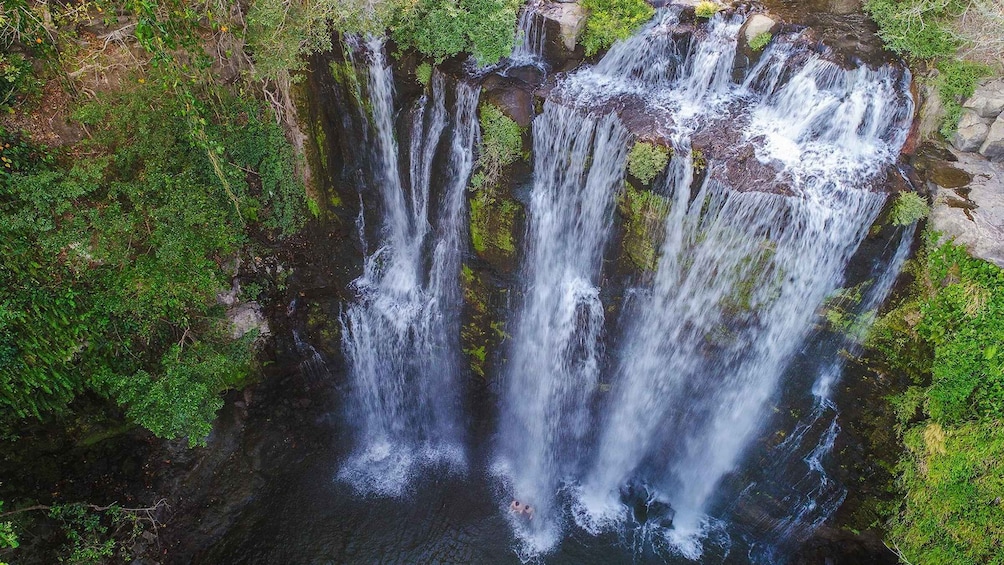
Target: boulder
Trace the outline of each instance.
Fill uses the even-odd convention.
[[[1001,114],[989,129],[984,142],[980,148],[979,153],[993,161],[1004,161],[1004,114]]]
[[[538,12],[547,20],[546,27],[546,36],[550,38],[555,36],[560,37],[563,48],[569,52],[575,51],[578,39],[586,24],[587,12],[583,7],[576,3],[568,3],[555,2],[545,4],[539,8]],[[558,34],[553,34],[551,30],[556,30]]]
[[[521,80],[515,78],[496,75],[490,75],[483,83],[486,99],[500,109],[509,117],[522,127],[529,126],[534,116],[534,106],[533,87]]]
[[[985,83],[977,88],[974,93],[963,105],[964,108],[971,109],[982,118],[987,119],[993,119],[1000,115],[1004,109],[1004,79],[997,79]]]
[[[259,330],[261,336],[265,336],[270,335],[270,329],[262,308],[259,303],[253,302],[242,303],[235,306],[228,311],[227,315],[231,323],[232,334],[235,339],[239,339],[249,332],[255,329]]]
[[[757,36],[763,33],[771,31],[777,23],[773,19],[763,14],[754,14],[745,22],[740,32],[748,45],[753,39]]]
[[[978,115],[976,112],[970,109],[964,110],[959,122],[957,130],[951,141],[952,145],[957,149],[961,151],[971,152],[980,149],[986,139],[990,129],[989,123]]]
[[[1004,164],[991,162],[975,154],[957,152],[955,166],[963,170],[972,177],[968,192],[943,188],[936,189],[930,220],[932,229],[942,233],[945,238],[952,239],[958,244],[966,247],[972,255],[1004,267]]]

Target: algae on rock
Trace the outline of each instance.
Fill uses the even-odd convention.
[[[665,234],[664,223],[670,209],[670,204],[667,198],[650,191],[636,189],[628,182],[619,202],[619,211],[625,219],[624,237],[622,243],[622,254],[632,264],[639,269],[653,272],[657,269],[660,248]]]

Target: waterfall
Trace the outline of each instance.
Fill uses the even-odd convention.
[[[765,542],[754,554],[757,562],[772,563],[777,561],[777,548],[788,549],[803,541],[841,506],[847,494],[847,489],[829,476],[822,461],[832,451],[836,438],[840,431],[838,406],[831,397],[831,391],[842,375],[848,358],[860,355],[863,349],[859,332],[869,327],[874,320],[878,309],[885,301],[909,256],[917,225],[913,224],[899,231],[897,244],[880,256],[873,266],[861,300],[849,314],[855,319],[851,332],[823,351],[826,359],[815,372],[816,377],[811,387],[812,409],[797,424],[783,442],[771,450],[769,458],[774,463],[761,474],[767,484],[751,483],[737,499],[738,505],[755,490],[770,493],[780,506],[779,516],[774,523],[763,524],[761,537]],[[776,483],[774,479],[784,477]]]
[[[501,418],[501,466],[511,481],[514,496],[538,507],[532,534],[534,546],[547,547],[555,542],[552,516],[554,491],[561,479],[574,471],[583,453],[581,440],[589,425],[588,401],[598,382],[604,314],[598,286],[603,251],[611,230],[614,196],[623,182],[628,133],[613,115],[594,119],[576,110],[549,102],[533,124],[534,182],[530,197],[528,234],[526,238],[525,295],[515,323]]]
[[[541,1],[535,0],[524,5],[518,21],[517,41],[509,58],[508,66],[514,67],[527,65],[540,67],[544,67],[543,51],[546,40],[545,31],[545,21],[538,13]]]
[[[368,113],[373,133],[374,179],[382,220],[377,248],[364,259],[363,274],[352,283],[357,299],[342,312],[342,345],[350,369],[349,422],[356,430],[356,450],[339,472],[339,478],[348,481],[361,492],[398,495],[407,487],[415,465],[441,463],[460,470],[464,466],[460,368],[457,312],[461,298],[458,283],[462,239],[465,233],[464,192],[473,164],[472,152],[478,133],[475,113],[480,89],[460,83],[452,116],[446,110],[446,81],[442,73],[434,72],[430,92],[422,96],[410,113],[410,142],[407,153],[408,171],[399,170],[400,154],[395,132],[394,85],[390,66],[386,61],[382,41],[371,38],[364,47],[356,40],[355,48],[366,56]],[[434,160],[448,125],[452,131],[444,191],[437,202],[433,190]]]
[[[845,69],[803,46],[796,35],[778,37],[741,82],[732,77],[740,18],[714,17],[706,31],[680,42],[675,12],[663,11],[637,35],[615,45],[599,63],[560,79],[534,126],[534,184],[530,202],[525,264],[525,295],[517,316],[503,397],[497,467],[514,496],[537,506],[538,515],[530,525],[512,520],[525,548],[542,551],[554,546],[561,528],[560,499],[571,496],[574,522],[590,533],[621,529],[639,521],[659,519],[661,543],[690,558],[699,558],[711,519],[706,513],[722,478],[733,469],[765,417],[764,412],[789,361],[807,337],[825,297],[842,282],[844,270],[886,199],[871,187],[903,145],[912,110],[903,74],[889,68]],[[603,305],[599,298],[602,251],[611,230],[612,201],[623,182],[624,155],[630,138],[623,125],[673,143],[674,155],[655,189],[670,203],[660,258],[651,288],[639,288],[617,327],[619,348],[611,354],[610,392],[600,393],[597,384],[605,364]],[[636,514],[638,492],[647,508],[663,507],[662,516]],[[708,164],[702,181],[694,180],[697,150]],[[745,151],[751,158],[736,164],[728,156]]]

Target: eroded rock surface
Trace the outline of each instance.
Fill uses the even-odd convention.
[[[963,189],[953,189],[937,186],[932,187],[935,198],[931,216],[931,227],[957,243],[966,247],[973,256],[987,260],[1004,268],[1004,164],[990,162],[973,153],[954,152],[958,160],[954,165],[972,175],[972,182]]]
[[[956,131],[951,141],[953,146],[960,151],[968,152],[977,151],[983,144],[986,139],[990,129],[990,126],[987,121],[972,110],[965,110],[961,118]]]
[[[974,93],[964,104],[964,108],[971,109],[977,113],[981,118],[992,119],[1000,115],[1004,108],[1004,79],[998,79],[983,84],[976,89]]]
[[[995,161],[1000,161],[1004,160],[1004,114],[1001,114],[989,129],[984,142],[980,148],[980,153],[989,159]]]

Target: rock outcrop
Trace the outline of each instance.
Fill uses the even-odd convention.
[[[974,111],[981,117],[987,119],[993,119],[1000,115],[1004,108],[1004,79],[997,79],[984,84],[977,88],[973,95],[964,103],[963,107]]]
[[[980,153],[989,159],[995,161],[1000,161],[1004,160],[1004,114],[1000,114],[997,118],[991,127],[990,127],[984,142],[980,148]]]
[[[231,323],[232,335],[235,339],[239,339],[249,332],[258,329],[260,337],[270,335],[270,329],[262,308],[257,302],[248,302],[246,303],[240,303],[228,310],[227,315]]]
[[[973,256],[989,261],[1004,268],[1004,164],[990,162],[973,153],[954,152],[958,160],[951,165],[971,175],[972,179],[968,186],[952,189],[936,185],[934,181],[930,182],[931,191],[934,195],[934,204],[930,219],[932,228],[967,248]],[[941,180],[946,184],[955,184]]]
[[[964,110],[956,132],[951,141],[953,146],[960,151],[978,152],[992,161],[1004,161],[1004,79],[996,79],[985,82],[979,86],[963,105]]]
[[[987,121],[972,110],[965,110],[961,117],[955,133],[951,141],[953,146],[960,151],[971,152],[979,150],[983,144],[987,137],[990,127]]]

